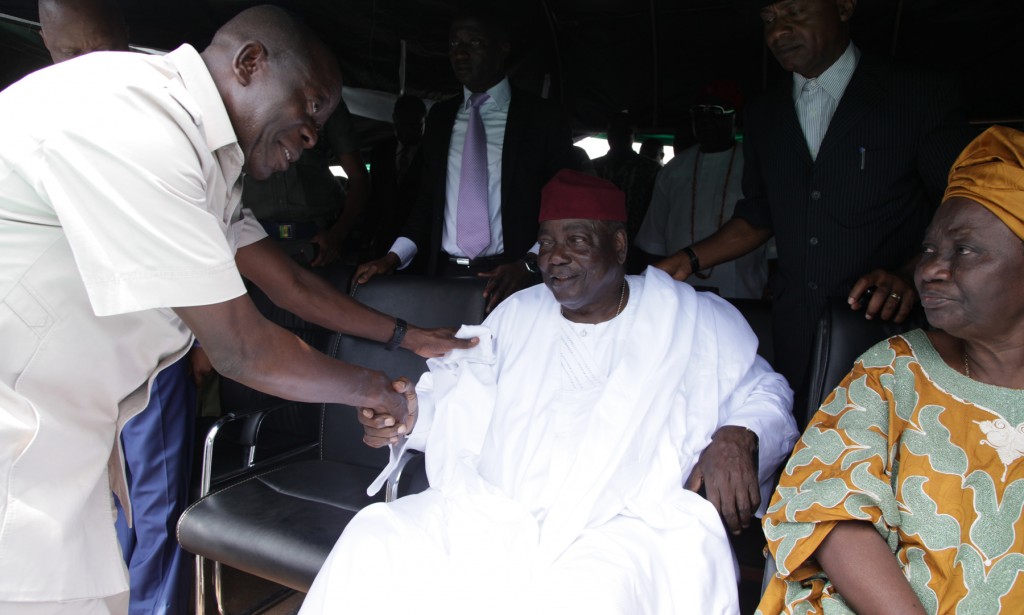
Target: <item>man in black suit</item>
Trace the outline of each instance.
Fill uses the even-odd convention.
[[[850,41],[848,25],[856,0],[789,0],[763,3],[761,11],[766,43],[780,64],[794,75],[750,106],[745,116],[743,199],[738,202],[733,218],[716,233],[657,264],[678,279],[686,279],[692,272],[742,256],[775,236],[779,268],[770,283],[774,299],[776,368],[788,378],[800,401],[816,322],[828,296],[845,296],[852,309],[865,308],[865,318],[904,320],[917,301],[911,275],[922,234],[942,196],[950,164],[974,135],[961,112],[958,89],[938,76],[890,64],[860,51]]]
[[[573,166],[571,131],[564,115],[555,104],[509,85],[504,66],[511,46],[503,23],[494,15],[478,12],[457,17],[450,27],[449,58],[456,77],[464,86],[464,94],[435,105],[429,113],[421,151],[423,166],[419,195],[401,235],[384,257],[358,266],[353,283],[361,285],[378,273],[388,273],[405,266],[418,254],[431,274],[452,276],[477,275],[490,278],[485,291],[489,310],[509,294],[536,281],[528,253],[536,239],[541,188],[559,169]],[[462,167],[467,165],[463,153],[470,122],[477,108],[486,134],[487,208],[491,243],[474,255],[460,246],[458,215]]]
[[[426,106],[420,98],[412,95],[403,95],[396,100],[392,116],[395,135],[373,147],[370,154],[371,203],[361,224],[361,258],[368,258],[390,247],[400,233],[408,218],[411,206],[415,202],[418,190],[423,158],[419,153],[425,126]]]

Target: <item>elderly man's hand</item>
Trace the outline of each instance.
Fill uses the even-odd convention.
[[[394,272],[400,264],[400,260],[396,254],[390,252],[386,255],[378,259],[359,265],[356,270],[353,276],[351,285],[352,289],[359,285],[364,284],[377,274],[390,274]]]
[[[340,257],[340,247],[342,242],[338,241],[327,231],[320,231],[314,237],[310,239],[310,243],[318,247],[316,258],[311,261],[310,267],[322,267],[335,263]]]
[[[876,269],[858,280],[851,290],[848,300],[851,309],[858,310],[865,306],[865,318],[872,319],[879,317],[883,320],[892,320],[900,324],[906,319],[915,305],[918,297],[912,281],[898,274],[880,269]],[[864,301],[870,288],[870,299]]]
[[[452,349],[466,349],[474,346],[479,342],[479,338],[464,339],[455,337],[456,330],[449,328],[424,329],[410,325],[401,347],[406,349],[424,358],[430,358],[442,356]]]
[[[400,378],[392,383],[395,392],[404,397],[406,408],[405,420],[400,422],[395,419],[393,415],[380,408],[359,408],[358,413],[358,418],[364,429],[363,441],[369,446],[377,448],[396,443],[407,434],[411,432],[416,422],[418,410],[418,402],[414,386],[407,378]]]
[[[737,534],[750,525],[750,520],[760,505],[760,494],[757,472],[753,460],[756,453],[757,439],[753,432],[741,427],[725,426],[716,431],[711,442],[701,455],[686,484],[687,489],[698,491],[703,482],[707,499],[717,508],[730,532]]]
[[[512,294],[530,286],[534,283],[533,276],[522,261],[518,260],[507,264],[501,265],[488,272],[481,272],[477,276],[489,278],[483,294],[487,301],[486,313],[490,313],[499,303]]]
[[[680,281],[684,281],[692,274],[690,258],[684,253],[680,251],[657,262],[654,266],[666,272],[676,280]]]

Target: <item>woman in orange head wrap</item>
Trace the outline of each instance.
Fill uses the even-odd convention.
[[[1018,611],[1024,598],[1024,386],[1024,133],[994,126],[971,143],[954,163],[944,199],[927,233],[914,279],[932,329],[892,337],[866,352],[818,412],[795,449],[764,521],[764,529],[779,568],[758,608],[764,614],[795,611],[877,613],[992,613]]]

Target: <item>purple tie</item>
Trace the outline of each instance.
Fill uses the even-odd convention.
[[[459,195],[457,209],[456,243],[470,259],[475,258],[490,244],[489,201],[486,134],[479,108],[490,96],[485,93],[477,93],[470,96],[470,114],[462,156]]]

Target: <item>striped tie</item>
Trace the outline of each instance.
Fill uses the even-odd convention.
[[[475,258],[491,243],[488,200],[489,201],[486,134],[479,108],[490,97],[485,93],[471,94],[470,100],[471,106],[465,142],[462,155],[457,215],[456,242],[460,249],[470,258]]]

